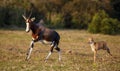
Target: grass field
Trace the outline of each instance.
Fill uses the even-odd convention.
[[[25,61],[26,52],[29,47],[29,46],[31,39],[31,33],[26,33],[25,31],[5,30],[0,30],[0,71],[120,71],[120,35],[113,36],[107,35],[95,34],[91,34],[86,31],[82,30],[83,31],[77,30],[57,30],[57,31],[61,36],[61,38],[59,46],[61,48],[62,52],[62,62],[59,62],[58,59],[58,54],[54,49],[54,52],[50,57],[47,62],[46,64],[44,61],[44,60],[47,55],[49,51],[50,47],[49,45],[44,45],[38,42],[39,43],[35,43],[34,49],[32,53],[31,58],[29,61]],[[108,45],[111,50],[111,52],[113,55],[113,57],[109,56],[106,51],[100,50],[102,51],[98,51],[96,63],[93,63],[93,53],[91,50],[91,49],[88,44],[88,38],[90,37],[94,37],[95,40],[98,41],[102,40],[107,41]],[[70,50],[73,51],[70,53],[66,53]]]

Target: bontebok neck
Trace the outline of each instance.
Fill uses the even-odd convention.
[[[30,28],[33,34],[34,32],[34,35],[37,31],[38,27],[36,24],[32,23]]]

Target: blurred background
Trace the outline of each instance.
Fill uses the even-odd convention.
[[[44,21],[46,26],[50,28],[69,29],[83,29],[88,31],[92,33],[113,34],[119,34],[120,32],[120,0],[0,0],[0,28],[17,28],[15,27],[23,28],[25,27],[25,23],[23,17],[22,19],[22,14],[25,14],[26,16],[30,16],[29,15],[32,10],[32,16],[30,17],[36,17],[35,23],[39,22],[42,18]]]

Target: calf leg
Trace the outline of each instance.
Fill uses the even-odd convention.
[[[34,41],[31,41],[30,47],[27,53],[26,61],[27,60],[29,59],[34,46]]]
[[[97,51],[94,51],[94,62],[96,62],[96,57]]]
[[[52,45],[51,43],[51,48],[49,53],[46,58],[45,61],[46,62],[48,58],[49,58],[53,51],[53,47],[54,48],[58,51],[59,57],[59,61],[61,61],[61,54],[60,49],[57,44],[53,41]]]

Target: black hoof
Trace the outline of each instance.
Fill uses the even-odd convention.
[[[26,58],[25,57],[25,61],[28,61],[30,59]]]

